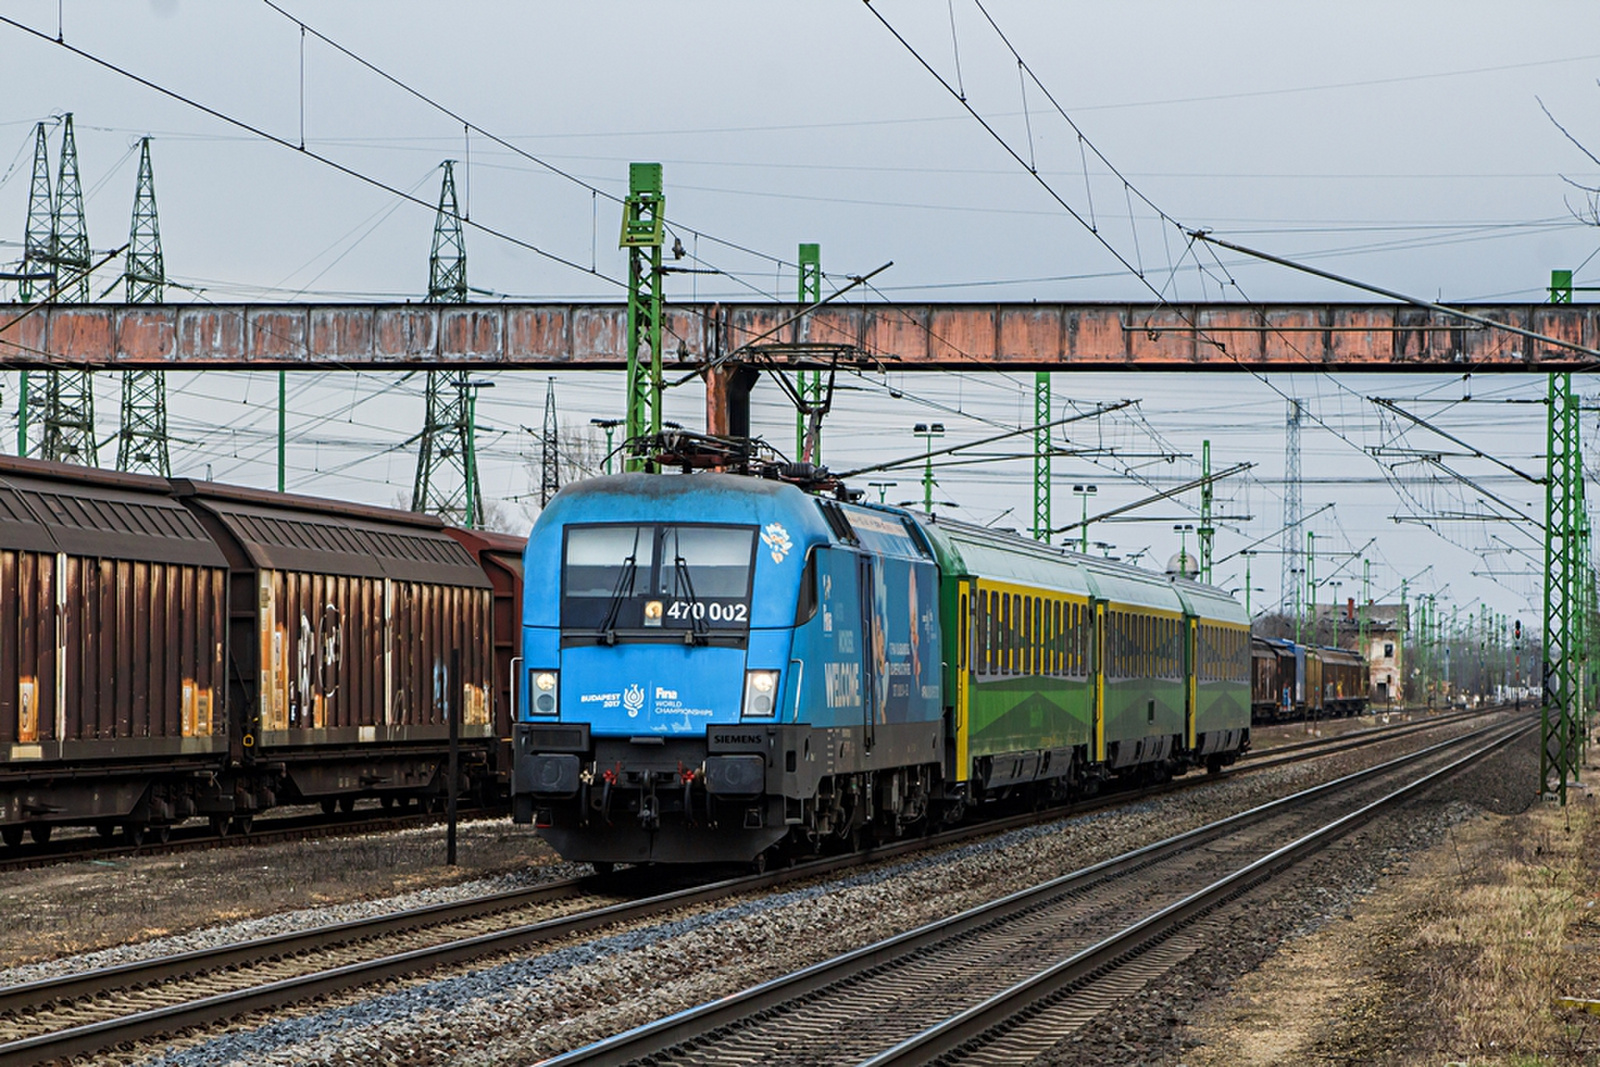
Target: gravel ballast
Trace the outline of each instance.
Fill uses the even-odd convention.
[[[554,945],[536,955],[487,962],[477,967],[285,1014],[273,1021],[245,1020],[230,1033],[180,1042],[141,1061],[178,1063],[409,1062],[524,1063],[737,990],[1278,796],[1284,795],[1468,728],[1457,726],[1406,741],[1380,744],[1351,753],[1245,776],[1104,812],[1085,815],[758,898],[733,900],[633,927]],[[1322,905],[1319,914],[1344,906],[1315,893]]]

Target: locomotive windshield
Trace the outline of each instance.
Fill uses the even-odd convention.
[[[566,529],[561,614],[564,631],[587,630],[613,637],[620,630],[644,637],[657,630],[685,631],[748,630],[756,531],[754,527],[687,524],[611,524],[570,526]]]

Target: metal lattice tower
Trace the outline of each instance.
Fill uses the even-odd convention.
[[[428,371],[426,381],[426,408],[413,493],[412,510],[434,514],[454,523],[470,525],[484,514],[477,475],[475,451],[471,442],[470,387],[468,371]],[[466,250],[453,173],[454,161],[446,159],[431,248],[428,299],[431,303],[463,303],[467,301]]]
[[[1197,529],[1200,581],[1207,584],[1212,583],[1212,565],[1215,530],[1213,519],[1214,488],[1211,478],[1210,443],[1207,438],[1203,441],[1202,450],[1201,521]]]
[[[1582,577],[1587,522],[1583,501],[1579,406],[1568,373],[1550,376],[1548,417],[1543,618],[1544,648],[1541,729],[1541,793],[1566,803],[1568,784],[1578,782],[1583,731],[1581,621],[1587,589]]]
[[[1046,371],[1036,372],[1034,415],[1033,523],[1032,532],[1036,540],[1049,541],[1052,525],[1051,483],[1052,479],[1051,435],[1049,426],[1052,408],[1051,393],[1051,374]]]
[[[36,140],[24,243],[24,253],[18,299],[25,304],[49,293],[52,285],[38,276],[53,274],[51,236],[54,213],[52,188],[48,158],[48,147],[45,125],[42,121],[36,125]]]
[[[50,261],[56,272],[55,299],[64,303],[88,303],[90,255],[71,113],[65,116],[52,216]],[[98,467],[92,371],[50,371],[47,378],[41,456],[45,459]]]
[[[159,370],[123,372],[117,464],[118,471],[150,473],[170,478],[165,372]],[[125,269],[126,297],[130,304],[162,302],[164,295],[164,267],[148,137],[141,139],[141,153]]]
[[[555,378],[551,377],[548,381],[541,440],[541,470],[540,503],[541,508],[547,505],[560,489],[559,448],[559,431],[556,408]]]
[[[661,164],[657,163],[630,163],[629,194],[625,202],[619,246],[627,250],[629,261],[627,328],[627,387],[625,427],[625,471],[640,471],[650,468],[645,439],[654,440],[662,429],[662,252],[665,210]]]
[[[53,197],[48,158],[48,146],[44,122],[36,124],[36,139],[24,242],[24,252],[18,294],[21,303],[31,303],[37,295],[48,294],[54,269],[51,260],[51,232],[53,213]],[[38,404],[37,398],[30,401],[30,373],[25,369],[19,374],[18,406],[17,455],[26,456],[29,450],[30,404]],[[36,286],[36,280],[47,284]]]
[[[806,439],[810,412],[823,401],[822,371],[818,369],[812,371],[800,370],[797,374],[797,389],[801,402],[796,425],[796,456],[799,460],[820,464],[821,440],[820,426],[816,431],[808,454]],[[803,243],[798,246],[798,302],[803,307],[815,305],[821,301],[820,245],[813,243]]]
[[[1301,548],[1302,536],[1299,528],[1302,515],[1300,432],[1302,416],[1301,400],[1291,398],[1288,402],[1285,442],[1285,465],[1282,564],[1282,581],[1283,609],[1291,612],[1296,620],[1300,619],[1302,612],[1301,604],[1302,574],[1304,568]]]

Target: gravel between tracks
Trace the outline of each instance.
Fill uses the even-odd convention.
[[[137,858],[116,863],[82,863],[11,873],[0,878],[0,945],[13,946],[3,954],[12,959],[34,956],[52,945],[84,945],[91,950],[0,968],[0,987],[68,973],[247,940],[424,905],[459,900],[591,873],[589,866],[563,863],[527,829],[502,820],[482,820],[460,825],[461,866],[451,870],[436,863],[443,852],[443,827],[428,826],[373,835]]]
[[[1416,748],[1414,738],[1216,783],[1211,786],[1028,829],[760,897],[740,898],[551,945],[535,954],[485,961],[471,968],[331,999],[318,1005],[240,1021],[224,1033],[183,1039],[163,1048],[147,1050],[140,1063],[524,1063],[720,996],[1247,807]],[[1428,741],[1469,729],[1460,724],[1427,734]]]

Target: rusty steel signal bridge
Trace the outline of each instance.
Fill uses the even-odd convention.
[[[1542,303],[1463,306],[1459,310],[1549,339],[1542,340],[1434,310],[1390,303],[1192,304],[1080,303],[908,303],[818,306],[801,315],[799,305],[771,303],[674,304],[664,309],[663,356],[668,373],[759,351],[772,363],[813,366],[834,362],[893,370],[1105,370],[1511,372],[1554,373],[1592,368],[1600,361],[1600,305]],[[0,305],[0,368],[406,370],[428,368],[621,370],[628,359],[625,303],[551,303],[477,304],[320,304]]]

